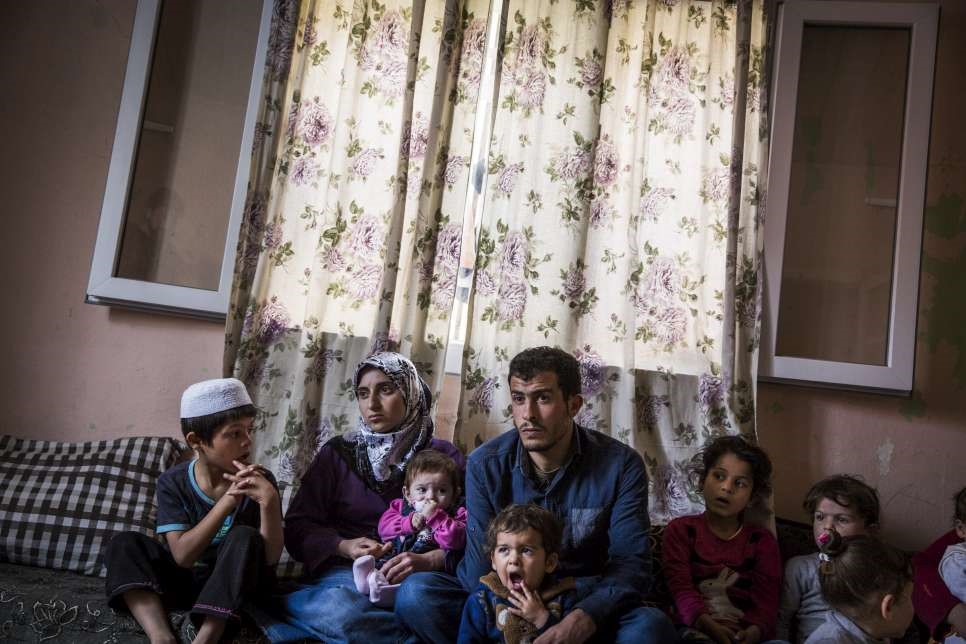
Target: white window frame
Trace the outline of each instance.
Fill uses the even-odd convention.
[[[92,261],[86,299],[88,303],[113,305],[223,320],[227,312],[234,267],[237,242],[245,204],[255,123],[258,111],[273,7],[273,0],[263,0],[251,82],[238,157],[226,238],[223,249],[218,289],[212,290],[115,277],[115,269],[119,256],[125,217],[144,108],[162,0],[138,0],[110,164]]]
[[[767,221],[765,225],[765,267],[764,314],[759,360],[759,377],[764,380],[879,391],[885,393],[911,393],[913,384],[920,261],[936,43],[939,9],[935,4],[870,2],[834,2],[826,0],[788,0],[782,5],[775,51],[777,52],[769,177]],[[775,355],[787,212],[803,26],[811,24],[881,27],[906,27],[911,29],[908,76],[898,196],[887,353],[884,366],[811,359]]]

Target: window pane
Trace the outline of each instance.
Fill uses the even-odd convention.
[[[875,365],[885,365],[889,339],[889,318],[905,96],[910,40],[910,29],[806,25],[803,34],[778,322],[776,355]]]
[[[260,0],[165,0],[162,6],[147,96],[115,277],[214,290],[218,288],[241,139],[250,86],[262,4]]]

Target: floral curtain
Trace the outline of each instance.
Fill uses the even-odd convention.
[[[689,482],[688,463],[705,442],[720,433],[754,434],[761,252],[761,213],[767,146],[764,78],[768,21],[762,0],[579,0],[565,3],[510,0],[486,193],[487,205],[479,242],[462,379],[463,393],[456,439],[465,449],[476,446],[509,427],[508,362],[521,348],[549,343],[574,352],[580,362],[584,405],[577,421],[620,438],[642,453],[650,473],[652,519],[658,523],[700,508],[700,494]]]
[[[484,0],[343,0],[317,0],[279,4],[270,50],[271,71],[258,132],[265,134],[255,156],[262,162],[251,184],[227,329],[225,368],[245,382],[262,413],[254,440],[258,457],[283,480],[296,481],[323,441],[355,424],[358,414],[351,385],[353,367],[372,350],[391,348],[410,356],[433,389],[439,390],[459,261],[463,211],[487,6]]]

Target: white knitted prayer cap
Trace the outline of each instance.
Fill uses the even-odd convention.
[[[180,416],[183,419],[209,415],[247,405],[251,405],[252,401],[244,384],[236,378],[222,378],[207,380],[190,385],[184,392],[181,399]]]

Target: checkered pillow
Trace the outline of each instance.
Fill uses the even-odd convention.
[[[160,474],[176,463],[185,447],[176,439],[161,437],[144,437],[82,443],[25,440],[8,436],[0,436],[0,561],[75,571],[90,575],[104,575],[102,560],[104,546],[115,533],[131,529],[153,537],[156,519],[155,484]]]

